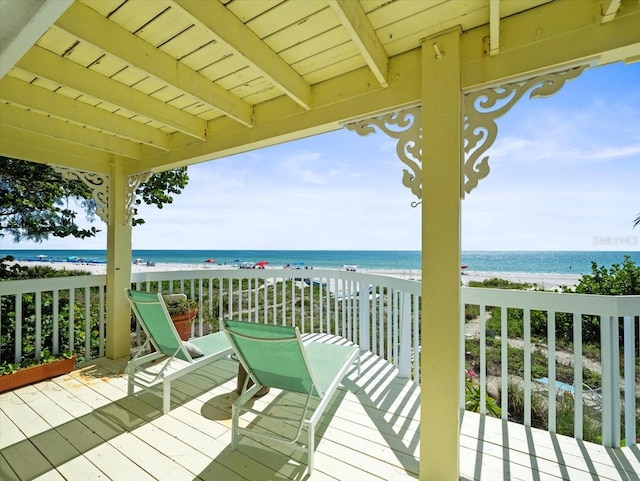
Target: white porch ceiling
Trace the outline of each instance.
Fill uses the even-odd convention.
[[[465,89],[473,89],[588,59],[599,64],[640,58],[640,3],[636,0],[472,0],[209,0],[134,0],[26,1],[6,0],[0,7],[2,34],[0,96],[0,155],[108,174],[115,162],[122,162],[127,173],[166,170],[339,128],[346,120],[370,116],[421,101],[421,46],[424,39],[451,28],[461,29],[462,84]]]

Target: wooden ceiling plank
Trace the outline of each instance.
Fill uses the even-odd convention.
[[[114,23],[81,4],[75,4],[58,20],[57,25],[78,38],[93,45],[98,48],[145,72],[217,108],[244,125],[251,125],[252,107],[185,65]]]
[[[18,66],[38,76],[96,97],[157,120],[176,129],[201,140],[206,139],[206,126],[199,120],[166,104],[114,80],[105,77],[37,46],[35,46],[19,61]]]
[[[110,112],[94,107],[87,103],[64,96],[10,77],[7,77],[0,82],[0,96],[3,100],[21,105],[43,112],[84,125],[88,125],[94,128],[163,150],[170,150],[170,137],[157,130],[134,121],[114,116]]]
[[[238,55],[242,56],[248,62],[259,69],[268,78],[292,99],[307,110],[311,108],[311,86],[252,31],[247,27],[232,13],[218,1],[204,2],[197,0],[176,0],[176,4],[196,18],[212,31]]]
[[[134,159],[139,159],[141,154],[140,145],[113,135],[108,135],[92,129],[40,114],[10,105],[2,105],[0,108],[2,113],[1,120],[1,125],[9,125],[19,129],[33,132],[74,143]]]
[[[272,9],[278,5],[284,2],[284,0],[252,0],[251,2],[241,1],[242,2],[231,1],[226,5],[229,10],[233,12],[235,16],[245,23],[262,14]]]
[[[621,4],[621,0],[604,0],[602,3],[602,23],[606,23],[614,20],[620,8]]]
[[[296,22],[264,38],[264,41],[276,52],[282,57],[284,52],[287,52],[293,48],[304,48],[307,56],[324,50],[331,47],[333,43],[340,43],[344,42],[344,38],[350,40],[350,36],[341,25],[332,9],[326,8],[308,18],[303,22]],[[318,38],[323,39],[323,42],[317,42]],[[327,33],[332,32],[337,38]]]
[[[389,59],[383,47],[359,2],[355,2],[346,0],[327,0],[343,26],[347,31],[371,70],[381,86],[388,87],[388,67]]]

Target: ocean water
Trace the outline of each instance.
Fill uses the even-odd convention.
[[[254,262],[267,261],[271,267],[281,267],[287,264],[300,263],[310,267],[321,268],[340,268],[346,265],[358,265],[360,269],[375,270],[408,271],[421,269],[421,251],[347,251],[329,250],[325,251],[239,250],[133,250],[132,261],[138,258],[161,264],[186,264],[202,267],[207,259],[214,259],[218,265],[233,265],[242,262]],[[564,274],[587,274],[591,272],[591,262],[608,267],[615,263],[621,264],[626,253],[636,264],[640,266],[640,251],[623,252],[589,251],[462,251],[461,265],[467,265],[467,271]],[[0,250],[0,258],[10,254],[17,260],[34,260],[65,261],[69,259],[100,263],[106,262],[106,250]]]

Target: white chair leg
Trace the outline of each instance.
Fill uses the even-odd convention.
[[[163,414],[168,414],[170,410],[170,381],[165,380],[163,383]]]
[[[128,396],[132,396],[134,393],[134,389],[133,374],[129,374],[128,379],[128,388],[127,390]]]
[[[312,424],[308,424],[308,441],[307,445],[308,449],[308,474],[311,475],[313,471],[314,467],[314,462],[315,440],[315,426]]]

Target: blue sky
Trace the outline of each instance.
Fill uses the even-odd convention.
[[[523,99],[498,121],[499,137],[489,151],[491,172],[462,203],[462,250],[640,250],[640,228],[632,229],[632,221],[640,211],[640,63],[625,66],[618,64],[588,70],[549,99]],[[133,229],[133,249],[349,249],[420,250],[421,210],[410,206],[415,197],[401,183],[403,164],[395,155],[395,142],[381,133],[365,137],[343,130],[189,167],[190,183],[165,209],[144,208],[140,211],[147,223]],[[95,225],[104,231],[93,240],[52,239],[41,244],[26,242],[14,245],[7,237],[0,242],[0,248],[81,249],[106,249],[106,227],[99,219]]]

